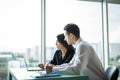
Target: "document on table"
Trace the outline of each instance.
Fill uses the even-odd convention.
[[[60,76],[60,74],[54,73],[52,73],[46,74],[46,71],[38,71],[40,72],[36,72],[32,74],[30,74],[31,77],[40,78],[45,77],[49,77]]]

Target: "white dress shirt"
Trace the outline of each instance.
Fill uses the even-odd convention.
[[[105,80],[105,75],[104,68],[103,68],[101,63],[97,55],[92,46],[88,44],[88,43],[84,41],[80,38],[79,38],[75,44],[75,49],[76,47],[75,53],[72,59],[69,63],[61,64],[63,65],[58,65],[54,67],[53,68],[52,72],[56,72],[62,74],[72,74],[72,75],[84,73],[88,75],[89,76],[89,80]]]

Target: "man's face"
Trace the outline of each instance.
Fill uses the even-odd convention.
[[[66,31],[66,29],[64,32],[65,40],[70,46],[72,43],[71,35],[70,34],[68,35]]]

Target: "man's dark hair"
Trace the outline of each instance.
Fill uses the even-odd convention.
[[[66,29],[68,36],[70,33],[74,34],[78,39],[80,36],[80,31],[79,27],[75,24],[74,23],[71,23],[67,24],[64,28],[65,31]]]

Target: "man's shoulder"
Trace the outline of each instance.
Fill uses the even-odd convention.
[[[78,45],[78,47],[83,47],[86,48],[84,47],[89,48],[93,48],[91,44],[85,41],[81,41]]]
[[[91,44],[86,41],[82,41],[79,43],[79,47],[81,45],[87,45],[87,46]]]

